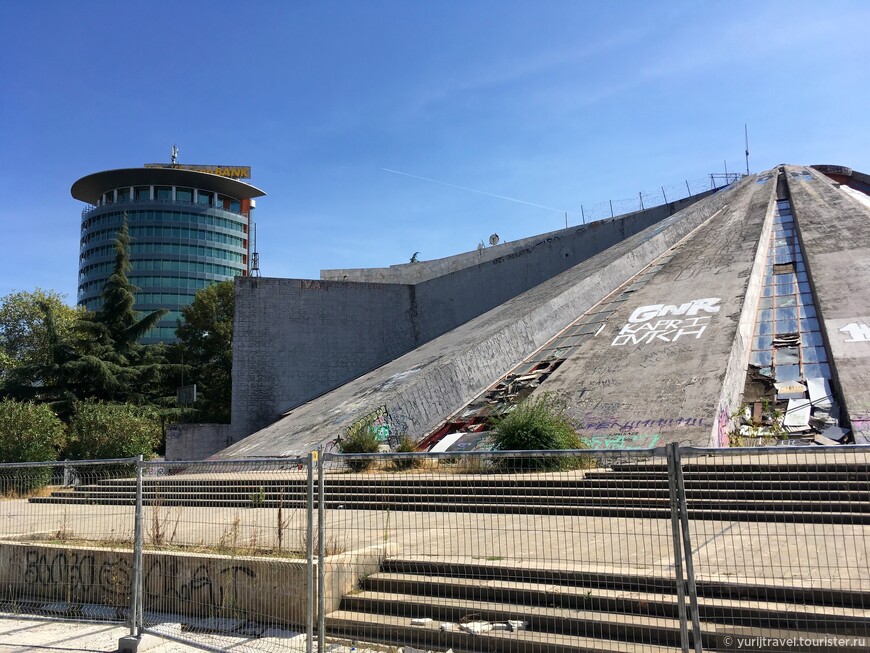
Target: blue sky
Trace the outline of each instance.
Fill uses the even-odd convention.
[[[168,160],[171,144],[178,143],[181,163],[252,165],[252,183],[268,192],[256,209],[263,276],[317,278],[321,268],[383,266],[407,261],[416,250],[424,260],[468,250],[495,231],[508,241],[550,230],[581,221],[580,208],[600,217],[608,202],[664,191],[678,194],[713,172],[743,170],[743,124],[749,124],[752,171],[783,163],[837,163],[870,172],[869,2],[633,2],[385,1],[349,2],[66,2],[1,0],[0,79],[4,80],[0,109],[0,225],[7,241],[0,262],[0,294],[39,287],[58,290],[75,302],[80,204],[69,195],[70,184],[87,173]],[[527,202],[511,201],[454,187],[460,186]]]

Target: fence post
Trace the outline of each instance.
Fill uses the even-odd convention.
[[[132,599],[130,622],[130,637],[138,637],[141,631],[143,607],[143,584],[142,580],[143,568],[142,560],[143,552],[143,457],[140,453],[136,461],[136,492],[134,526],[134,539],[132,572],[133,576]]]
[[[318,530],[318,547],[317,610],[318,620],[317,624],[318,642],[318,652],[325,652],[325,624],[324,603],[325,575],[324,561],[325,553],[325,523],[324,519],[325,513],[324,465],[322,449],[318,449],[317,480]]]
[[[314,513],[313,508],[314,494],[313,489],[314,471],[313,467],[318,458],[316,450],[308,454],[307,469],[307,497],[306,501],[307,515],[307,532],[306,545],[307,567],[307,596],[306,653],[313,653],[314,619],[314,609],[315,605],[314,588]]]
[[[680,623],[681,647],[683,653],[689,653],[689,642],[685,598],[685,586],[684,582],[681,543],[681,525],[679,509],[679,497],[676,480],[678,474],[675,456],[676,443],[669,443],[666,448],[671,516],[671,522],[674,556],[674,568],[678,601],[677,605]]]
[[[677,489],[683,540],[683,547],[685,551],[685,558],[687,585],[694,643],[694,649],[696,653],[702,653],[701,633],[693,562],[691,537],[689,529],[687,503],[680,449],[678,445],[674,442],[674,459],[676,471],[676,485]]]

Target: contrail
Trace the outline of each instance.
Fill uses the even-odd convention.
[[[559,213],[563,213],[562,210],[510,197],[470,188],[438,180],[386,168],[382,168],[384,171],[421,180],[439,184],[454,188],[476,193],[488,196],[518,203]]]

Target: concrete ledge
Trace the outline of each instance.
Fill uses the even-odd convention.
[[[185,615],[191,617],[232,617],[273,624],[299,626],[307,621],[307,564],[306,560],[221,555],[175,551],[146,551],[143,555],[144,610]],[[132,571],[132,551],[42,543],[0,542],[0,595],[4,600],[60,602],[71,605],[82,604],[104,605],[123,611],[131,605]],[[342,596],[356,587],[361,577],[376,572],[387,553],[385,546],[373,546],[326,558],[324,573],[325,584],[324,603],[327,612],[337,609]],[[315,560],[313,578],[317,579],[317,565]]]

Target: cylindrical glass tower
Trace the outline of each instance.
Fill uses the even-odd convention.
[[[92,311],[100,308],[102,288],[114,269],[114,239],[126,215],[131,239],[129,281],[138,287],[134,308],[145,313],[164,307],[170,312],[142,339],[142,343],[173,342],[181,308],[191,303],[196,291],[213,283],[249,274],[251,213],[256,199],[266,193],[251,185],[223,175],[168,166],[114,170],[95,173],[79,179],[71,188],[72,197],[89,204],[82,210],[78,292],[78,304]],[[216,169],[237,172],[238,168]]]

